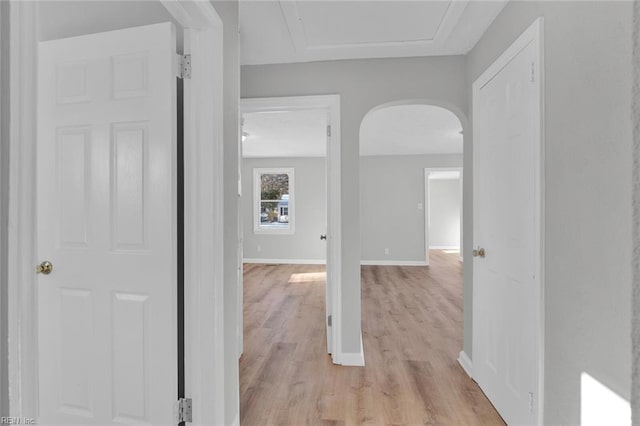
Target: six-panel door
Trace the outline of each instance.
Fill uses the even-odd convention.
[[[40,275],[38,283],[39,389],[40,424],[171,424],[177,392],[176,205],[176,123],[175,28],[167,23],[44,42],[39,45],[37,174],[38,261],[50,260],[54,266],[50,275]]]

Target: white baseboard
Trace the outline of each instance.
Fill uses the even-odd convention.
[[[360,264],[367,266],[427,266],[426,261],[414,261],[392,260],[361,260]]]
[[[271,264],[326,264],[326,260],[322,259],[264,259],[248,258],[244,258],[243,263]]]
[[[429,249],[434,250],[458,250],[461,248],[458,246],[429,246]]]
[[[471,379],[472,377],[473,379],[473,369],[471,360],[469,358],[464,351],[461,351],[459,355],[458,361],[461,366]]]
[[[239,418],[239,414],[237,414],[234,420],[231,424],[231,426],[240,426]]]
[[[344,352],[339,355],[339,364],[346,366],[364,366],[365,364],[363,344],[362,339],[362,334],[360,337],[360,353],[344,353]]]

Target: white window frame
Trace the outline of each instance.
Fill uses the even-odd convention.
[[[295,233],[295,183],[294,168],[253,168],[253,212],[254,234],[283,235],[290,235]],[[288,204],[289,216],[288,228],[265,227],[261,225],[260,217],[261,211],[261,176],[264,174],[287,174],[289,177],[289,199]]]

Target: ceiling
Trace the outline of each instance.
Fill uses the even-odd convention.
[[[426,105],[403,105],[382,108],[369,113],[362,122],[360,133],[360,155],[386,155],[461,154],[463,148],[460,121],[453,113],[443,108]],[[243,131],[245,135],[243,143],[243,157],[248,158],[315,157],[324,157],[326,153],[326,136],[327,114],[325,110],[294,111],[243,113]]]
[[[244,113],[243,134],[243,156],[248,158],[257,157],[261,158],[274,157],[324,157],[326,153],[326,137],[327,115],[326,110],[303,110],[296,111]]]
[[[256,0],[240,1],[241,63],[246,65],[345,59],[453,55],[467,54],[509,0],[476,1],[464,0],[349,0]]]
[[[364,156],[377,155],[410,155],[461,154],[463,150],[463,137],[461,133],[462,127],[458,118],[449,110],[439,107],[427,105],[399,105],[374,110],[365,117],[360,127],[360,154]]]

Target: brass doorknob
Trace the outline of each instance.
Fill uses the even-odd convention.
[[[483,248],[478,247],[478,249],[474,249],[473,252],[472,251],[474,257],[479,257],[484,258],[485,256],[485,249]]]
[[[46,275],[47,275],[51,273],[53,268],[53,264],[49,261],[43,261],[41,264],[36,267],[36,273],[40,273]]]

